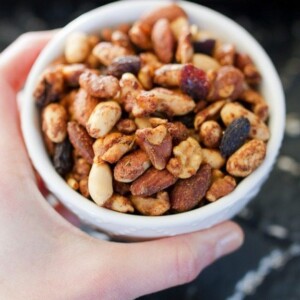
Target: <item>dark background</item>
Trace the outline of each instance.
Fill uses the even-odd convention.
[[[244,246],[237,252],[223,259],[207,269],[192,283],[140,298],[147,300],[170,299],[192,299],[215,300],[223,299],[238,300],[242,299],[251,300],[265,299],[280,300],[295,300],[300,298],[300,162],[300,98],[300,14],[296,1],[212,1],[200,1],[204,5],[210,7],[230,17],[243,26],[260,42],[273,61],[281,77],[286,94],[287,116],[286,134],[279,158],[280,163],[276,165],[269,179],[262,189],[260,193],[251,203],[235,220],[241,225],[245,232],[246,238]],[[0,1],[0,52],[22,33],[27,31],[51,29],[61,27],[84,12],[101,5],[112,1],[40,1]]]

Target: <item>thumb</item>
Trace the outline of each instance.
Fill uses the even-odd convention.
[[[116,284],[116,277],[118,280],[114,290],[112,294],[122,295],[122,299],[132,299],[147,294],[192,281],[205,268],[219,258],[237,249],[243,242],[243,234],[239,226],[232,222],[226,222],[207,230],[169,238],[153,241],[133,244],[119,245],[122,249],[114,262],[115,267],[112,267],[110,275]]]

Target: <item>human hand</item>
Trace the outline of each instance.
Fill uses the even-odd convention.
[[[69,223],[53,210],[43,197],[37,187],[34,174],[21,135],[16,100],[16,94],[23,84],[34,61],[53,33],[46,32],[42,33],[31,33],[23,35],[0,55],[0,100],[1,104],[0,115],[0,188],[0,293],[3,299],[130,299],[191,281],[207,266],[220,257],[233,251],[242,244],[243,235],[239,227],[231,222],[226,222],[208,230],[152,241],[127,244],[97,240],[87,235]]]

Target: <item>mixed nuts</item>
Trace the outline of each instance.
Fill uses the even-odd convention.
[[[186,12],[177,4],[168,4],[143,15],[134,24],[122,24],[115,28],[104,28],[99,35],[91,35],[81,32],[72,33],[66,41],[64,56],[58,59],[42,73],[34,94],[41,118],[41,126],[46,148],[58,173],[64,178],[69,186],[100,206],[123,213],[134,213],[153,216],[184,212],[215,201],[233,191],[241,179],[252,173],[264,160],[266,153],[266,143],[270,136],[267,124],[268,116],[268,106],[258,88],[261,81],[261,75],[248,54],[240,53],[233,44],[223,42],[212,34],[190,24]]]

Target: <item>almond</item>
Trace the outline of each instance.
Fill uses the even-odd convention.
[[[196,174],[190,178],[186,179],[180,180],[176,183],[174,188],[171,193],[171,208],[177,212],[182,212],[187,211],[192,209],[198,205],[205,195],[210,185],[211,181],[211,167],[207,164],[203,164],[200,168]]]

